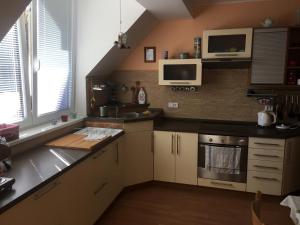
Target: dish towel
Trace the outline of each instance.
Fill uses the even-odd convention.
[[[239,147],[225,147],[213,146],[205,145],[205,168],[209,169],[213,169],[215,171],[219,173],[232,174],[240,174],[240,168],[241,148]]]
[[[288,196],[280,203],[280,205],[285,206],[291,208],[290,216],[293,221],[296,225],[300,225],[300,197],[298,196],[290,196],[292,195]]]

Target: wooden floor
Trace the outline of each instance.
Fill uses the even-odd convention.
[[[189,187],[156,183],[143,187],[122,193],[112,205],[104,214],[95,225],[251,225],[250,214],[250,203],[254,197],[254,194],[206,188],[191,188]],[[262,201],[262,217],[265,224],[270,225],[294,225],[289,217],[289,210],[279,205],[282,198],[279,197],[263,196]]]

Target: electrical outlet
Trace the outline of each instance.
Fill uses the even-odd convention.
[[[168,108],[175,108],[175,109],[179,108],[179,104],[176,102],[168,102]]]

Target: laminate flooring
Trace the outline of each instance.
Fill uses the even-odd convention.
[[[254,194],[248,193],[201,187],[191,187],[182,185],[178,185],[158,183],[151,184],[123,192],[119,196],[98,221],[95,225],[251,225],[250,203],[254,198]],[[279,204],[283,197],[278,197],[263,195],[261,210],[263,222],[267,225],[294,225],[289,216],[289,209],[281,206]]]

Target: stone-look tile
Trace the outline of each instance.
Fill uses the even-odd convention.
[[[170,117],[211,119],[224,120],[247,121],[257,121],[257,112],[262,110],[264,108],[257,103],[255,99],[246,97],[246,93],[248,85],[248,75],[249,71],[246,69],[228,69],[224,70],[204,70],[203,75],[203,84],[198,93],[176,92],[171,91],[171,87],[163,86],[158,85],[158,71],[117,71],[112,74],[110,78],[111,80],[120,84],[124,84],[129,87],[135,86],[135,81],[141,81],[141,86],[145,87],[147,93],[148,101],[153,108],[163,108],[166,115]],[[126,93],[119,91],[118,94],[119,99],[123,102],[131,102],[131,91],[126,92]],[[179,102],[179,109],[169,109],[167,106],[168,102]]]

